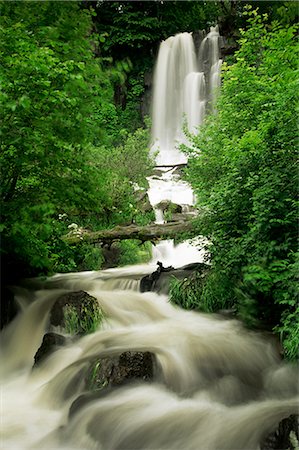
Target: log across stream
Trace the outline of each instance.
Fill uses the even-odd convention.
[[[129,239],[136,239],[143,242],[148,241],[152,241],[152,242],[163,239],[173,239],[184,233],[190,234],[194,228],[191,220],[184,220],[176,222],[172,222],[161,224],[152,224],[145,226],[137,226],[133,224],[126,226],[118,226],[110,229],[93,232],[80,229],[66,235],[62,238],[69,244],[74,245],[84,242],[93,243],[111,244],[113,241]]]

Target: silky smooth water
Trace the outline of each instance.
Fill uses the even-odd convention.
[[[155,68],[153,86],[152,123],[152,153],[156,155],[157,166],[183,164],[187,162],[187,156],[180,151],[179,145],[188,142],[183,129],[185,124],[189,132],[196,133],[203,122],[208,108],[213,111],[220,84],[221,59],[219,50],[220,46],[220,36],[217,27],[211,27],[210,31],[203,40],[197,53],[191,33],[180,33],[167,39],[161,43]]]
[[[170,304],[167,297],[151,293],[139,294],[137,287],[141,274],[152,271],[152,266],[145,266],[56,276],[46,281],[35,281],[35,289],[23,290],[23,295],[31,299],[20,314],[2,333],[1,393],[2,399],[1,449],[48,449],[178,449],[258,449],[260,440],[277,425],[280,420],[298,411],[297,373],[296,369],[281,362],[276,343],[262,334],[246,331],[238,321],[225,319],[218,315],[209,315],[182,310]],[[83,337],[52,354],[38,367],[33,368],[33,358],[48,327],[47,321],[50,309],[57,296],[66,291],[82,289],[95,296],[107,315],[107,320],[103,328],[91,335]],[[84,375],[94,357],[116,355],[127,350],[150,351],[155,355],[155,375],[152,383],[140,382],[105,392],[69,415],[71,405],[86,390]],[[126,282],[135,279],[134,287]]]

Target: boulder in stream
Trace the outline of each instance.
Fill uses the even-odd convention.
[[[72,416],[88,403],[96,399],[104,396],[113,388],[119,387],[130,382],[148,382],[152,380],[154,376],[154,356],[151,352],[126,351],[117,356],[113,356],[104,358],[100,358],[92,363],[85,377],[85,382],[88,392],[78,397],[71,406],[69,415]]]
[[[277,429],[266,437],[263,441],[260,446],[261,450],[296,450],[299,448],[298,444],[299,438],[299,416],[297,413],[296,415],[292,415],[287,418],[282,420],[279,424]]]
[[[62,335],[53,332],[49,332],[44,335],[42,343],[34,357],[35,363],[35,365],[39,364],[42,361],[48,356],[56,350],[57,350],[68,342],[68,339]]]
[[[161,202],[156,205],[156,208],[160,209],[164,212],[175,213],[182,213],[182,206],[178,204],[172,202],[168,200],[162,200]]]
[[[92,365],[90,371],[87,376],[88,383],[92,386],[88,386],[93,390],[96,389],[100,389],[104,386],[111,385],[115,386],[124,384],[128,381],[140,379],[138,380],[148,381],[153,378],[154,365],[153,362],[153,356],[150,352],[126,351],[117,356],[102,358],[96,361],[96,363]]]
[[[149,275],[144,276],[141,280],[140,285],[140,291],[143,292],[152,291],[156,292],[160,294],[169,294],[171,281],[174,277],[175,279],[180,280],[188,279],[195,274],[199,274],[203,278],[207,274],[209,270],[209,266],[204,263],[194,263],[188,264],[179,268],[174,269],[173,267],[161,267],[158,263],[159,267],[156,271]]]
[[[83,335],[95,331],[104,319],[105,316],[96,298],[90,295],[84,291],[80,290],[80,291],[71,292],[61,295],[57,300],[53,306],[50,315],[50,325],[59,326],[64,329],[70,334]]]

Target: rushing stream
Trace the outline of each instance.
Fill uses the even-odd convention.
[[[225,318],[221,316],[183,310],[170,304],[168,296],[151,292],[140,293],[140,278],[155,271],[157,259],[178,268],[190,262],[202,262],[204,254],[190,244],[175,245],[167,241],[155,247],[152,262],[144,265],[81,273],[59,274],[46,280],[33,280],[29,286],[15,289],[15,297],[22,311],[1,333],[1,390],[2,396],[1,449],[28,450],[36,449],[57,450],[113,450],[120,449],[183,450],[258,449],[263,438],[277,427],[280,420],[298,412],[298,387],[296,370],[281,361],[277,342],[268,336],[246,330],[239,321]],[[49,327],[50,310],[58,297],[64,292],[83,290],[96,298],[107,317],[103,326],[94,333],[68,342],[34,367],[34,357]],[[206,61],[207,45],[214,54],[208,75],[199,74],[192,42],[189,34],[167,40],[160,49],[169,59],[160,59],[164,65],[159,69],[164,77],[159,92],[174,81],[166,81],[167,61],[172,69],[175,65],[174,49],[180,57],[187,52],[184,64],[190,64],[180,75],[188,80],[181,86],[186,95],[193,96],[194,82],[199,96],[189,111],[191,129],[200,122],[207,100],[204,86],[205,78],[209,86],[217,84],[217,71],[220,65],[214,43],[218,38],[217,30],[212,30],[203,42],[200,52]],[[125,351],[151,352],[154,359],[154,373],[151,382],[141,380],[120,387],[98,390],[86,401],[81,401],[82,395],[88,391],[84,375],[94,359],[119,355]],[[151,177],[149,195],[157,215],[157,221],[163,222],[163,215],[157,206],[161,201],[166,199],[184,206],[186,212],[194,203],[193,193],[188,186],[176,178],[173,170],[163,169],[160,178]],[[176,151],[168,158],[166,149],[178,138],[177,131],[181,123],[175,125],[171,115],[171,124],[155,130],[157,139],[166,145],[161,151],[159,162],[166,165],[185,159]],[[179,115],[183,111],[184,97],[177,103],[181,109]],[[160,109],[162,114],[171,104]]]
[[[1,368],[3,417],[1,427],[3,449],[65,449],[178,449],[258,449],[261,439],[276,427],[280,420],[298,411],[297,375],[295,369],[282,363],[276,345],[262,334],[246,331],[238,321],[224,319],[217,315],[208,315],[182,310],[171,305],[167,297],[151,293],[139,294],[138,289],[140,275],[152,271],[151,265],[95,272],[57,275],[33,289],[20,291],[17,296],[22,299],[23,311],[4,331],[2,338],[3,347]],[[49,311],[58,295],[67,290],[84,290],[96,297],[107,315],[105,326],[95,333],[81,338],[61,348],[32,370],[34,356],[46,331]],[[97,358],[119,354],[126,350],[151,351],[155,356],[154,380],[150,383],[142,381],[105,392],[77,408],[75,414],[69,415],[71,405],[86,390],[83,373],[96,354]]]

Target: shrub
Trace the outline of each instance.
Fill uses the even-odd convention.
[[[280,332],[287,356],[293,359],[297,355],[298,332],[294,322],[298,297],[296,290],[295,255],[297,248],[298,178],[297,165],[297,130],[298,80],[297,76],[298,44],[296,38],[297,26],[281,25],[277,22],[268,25],[267,18],[249,9],[248,29],[241,32],[240,49],[235,56],[235,63],[231,66],[223,65],[223,84],[217,106],[217,114],[207,119],[206,123],[192,139],[187,177],[194,189],[198,199],[198,206],[202,213],[198,219],[198,229],[212,241],[211,250],[212,271],[202,295],[212,311],[219,303],[225,307],[235,306],[240,316],[250,325],[262,324]]]

